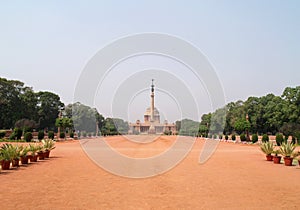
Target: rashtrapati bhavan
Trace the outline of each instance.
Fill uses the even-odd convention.
[[[170,134],[175,134],[176,132],[176,127],[174,123],[170,124],[165,119],[164,123],[160,123],[160,115],[158,110],[154,105],[154,86],[153,81],[152,79],[151,92],[151,102],[150,107],[146,109],[146,111],[144,115],[144,122],[140,122],[140,120],[137,120],[136,123],[129,123],[129,134],[162,134],[165,132],[172,133]]]

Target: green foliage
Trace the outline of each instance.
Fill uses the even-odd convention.
[[[166,130],[165,132],[164,130],[164,135],[172,135],[172,131]]]
[[[36,129],[36,122],[33,120],[31,120],[23,118],[24,119],[19,120],[15,123],[15,127],[21,129],[24,133],[28,132],[32,132],[35,127]]]
[[[281,132],[285,135],[294,136],[300,140],[300,86],[294,87],[296,88],[287,87],[281,96],[277,96],[270,94],[260,97],[250,97],[245,101],[230,102],[226,106],[226,121],[224,133],[232,133],[235,129],[239,135],[247,129],[248,129],[250,133],[257,133],[261,134],[266,133],[270,133],[274,134]],[[210,127],[211,126],[207,116],[209,114],[204,114],[201,119],[201,125],[207,125],[208,122]],[[249,114],[249,122],[245,121],[246,114]],[[217,111],[211,114],[209,115],[215,115]],[[222,121],[221,116],[219,121]]]
[[[33,137],[32,133],[31,132],[27,132],[24,134],[24,138],[26,142],[31,142],[31,141]]]
[[[225,135],[225,140],[228,140],[229,139],[228,135]]]
[[[235,131],[239,134],[240,134],[251,127],[249,122],[248,121],[243,119],[239,119],[235,124],[234,129],[235,127]]]
[[[280,130],[285,136],[295,136],[298,140],[300,137],[300,122],[294,123],[295,122],[290,122],[288,123],[284,123],[282,127],[281,126]]]
[[[60,138],[64,139],[65,137],[65,133],[64,132],[60,132],[59,135]]]
[[[45,134],[44,135],[44,130],[40,130],[38,133],[38,140],[42,140],[44,138]]]
[[[49,140],[42,140],[42,143],[45,150],[51,150],[55,149],[55,142],[53,140],[47,139]]]
[[[288,143],[283,142],[279,149],[280,153],[281,154],[286,157],[291,157],[296,147],[293,143],[287,142]]]
[[[87,133],[84,131],[83,130],[82,135],[83,137],[87,137]]]
[[[24,131],[20,128],[15,128],[14,130],[15,136],[17,140],[21,139],[23,132]]]
[[[70,130],[73,126],[73,122],[72,119],[71,119],[67,117],[62,117],[64,118],[57,118],[55,122],[55,126],[58,127],[59,127],[63,130],[61,131],[67,131],[65,130],[69,128]]]
[[[0,128],[7,128],[18,127],[24,130],[24,126],[28,127],[26,126],[31,122],[39,122],[37,125],[41,128],[54,128],[54,123],[58,113],[58,104],[63,105],[60,101],[58,96],[52,93],[48,92],[40,92],[36,93],[29,87],[24,86],[24,83],[19,81],[13,80],[8,80],[4,78],[0,78],[0,96],[1,100],[0,113]],[[35,124],[34,126],[29,126],[32,132],[32,128],[36,126]]]
[[[220,141],[223,137],[223,135],[220,134],[219,137]]]
[[[246,134],[241,134],[240,137],[241,142],[242,141],[246,141],[247,139],[245,135]]]
[[[117,135],[118,133],[118,131],[113,118],[106,118],[104,122],[104,125],[101,130],[102,135]]]
[[[0,128],[10,128],[14,127],[14,123],[18,120],[22,118],[22,114],[26,108],[22,106],[22,100],[20,96],[21,95],[24,88],[24,83],[23,83],[19,81],[12,80],[8,80],[4,78],[0,78],[0,98],[1,102],[0,111],[1,115],[0,116]]]
[[[71,131],[70,134],[70,138],[74,138],[74,132]]]
[[[14,159],[15,158],[15,154],[16,152],[14,146],[10,144],[5,144],[1,146],[0,151],[0,160],[8,160],[6,161],[10,160],[10,161]]]
[[[57,95],[53,93],[49,92],[45,92],[39,91],[41,92],[36,93],[36,95],[38,102],[38,115],[39,127],[42,129],[46,128],[53,130],[55,129],[55,122],[61,108],[65,105],[60,101],[60,97]]]
[[[283,143],[284,139],[282,134],[276,134],[276,142],[277,146],[279,146]]]
[[[214,133],[220,133],[224,131],[224,129],[226,118],[226,107],[224,108],[220,108],[215,111],[215,112],[211,114],[211,120],[209,126],[210,124],[210,131]]]
[[[13,132],[12,132],[9,137],[9,140],[16,140],[16,134]]]
[[[252,143],[256,143],[258,140],[258,135],[257,134],[253,134],[252,137]]]
[[[179,135],[188,136],[196,136],[198,134],[199,128],[199,122],[194,121],[189,119],[183,119],[180,124],[181,128],[179,132]]]
[[[23,146],[20,151],[20,157],[27,156],[29,151],[29,147],[27,146]]]
[[[52,131],[48,131],[48,138],[53,140],[54,138],[54,132]]]
[[[29,146],[28,150],[32,156],[38,155],[37,154],[37,153],[39,150],[40,149],[39,145],[29,144]]]
[[[65,111],[68,118],[72,118],[72,122],[74,129],[81,131],[91,132],[95,132],[96,128],[96,122],[98,122],[99,131],[100,130],[101,130],[105,123],[104,121],[104,117],[98,113],[99,112],[95,109],[77,102],[78,103],[71,104],[66,107]]]
[[[200,124],[198,133],[203,136],[206,136],[208,132],[208,127],[206,125],[202,125]]]
[[[127,134],[129,129],[129,127],[128,122],[125,121],[121,119],[117,118],[112,118],[113,121],[116,129],[118,133],[123,134]],[[103,121],[106,122],[107,118],[106,120]]]
[[[4,138],[6,134],[6,131],[4,130],[0,130],[0,139]]]
[[[236,136],[237,135],[233,134],[232,133],[231,140],[235,141],[236,140]]]
[[[269,136],[267,134],[263,134],[262,138],[262,142],[268,142],[269,140]]]
[[[177,129],[175,130],[180,131],[181,127],[181,121],[177,121],[175,122],[176,128]]]
[[[274,146],[272,142],[266,142],[262,143],[260,147],[261,151],[267,155],[271,155],[272,154],[274,150]]]

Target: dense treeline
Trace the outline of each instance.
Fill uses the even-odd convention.
[[[16,80],[8,80],[4,78],[0,78],[0,129],[8,129],[17,128],[24,131],[41,130],[49,130],[56,131],[59,126],[63,132],[73,131],[74,130],[86,133],[92,133],[95,135],[96,130],[104,135],[113,135],[121,133],[126,133],[128,130],[128,123],[123,121],[122,119],[106,118],[106,119],[94,108],[79,103],[70,104],[66,106],[61,102],[60,98],[57,94],[45,91],[34,92],[32,88],[24,86],[24,83]],[[97,125],[99,129],[95,129]]]
[[[199,132],[203,134],[207,133],[208,129],[213,133],[218,130],[218,126],[224,125],[224,134],[229,134],[236,133],[240,134],[248,130],[251,134],[255,133],[262,134],[266,133],[271,134],[275,134],[280,132],[287,136],[291,135],[297,137],[300,135],[300,85],[294,88],[288,86],[284,91],[281,96],[275,96],[274,94],[270,94],[260,97],[250,97],[245,101],[230,102],[225,108],[219,109],[212,113],[205,114],[202,116],[200,125]],[[211,119],[213,118],[217,119],[214,124],[214,126],[211,126]]]
[[[7,129],[13,128],[18,126],[22,126],[24,123],[28,123],[35,128],[47,128],[53,130],[55,127],[55,121],[58,115],[60,108],[65,105],[60,101],[60,97],[56,94],[46,91],[34,92],[32,88],[24,86],[24,83],[19,81],[13,80],[8,80],[4,78],[0,78],[0,128]]]

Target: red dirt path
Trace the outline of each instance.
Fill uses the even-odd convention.
[[[204,140],[197,140],[190,154],[177,166],[166,173],[155,177],[143,179],[129,179],[110,174],[96,165],[84,154],[78,141],[64,142],[58,142],[51,154],[52,158],[15,169],[1,172],[0,176],[1,186],[0,197],[1,201],[0,208],[5,209],[300,209],[300,171],[299,166],[287,167],[282,164],[278,165],[265,161],[264,155],[260,152],[258,146],[252,146],[221,142],[211,159],[203,165],[198,165],[198,159]],[[174,137],[164,137],[152,143],[142,145],[144,149],[140,149],[141,145],[129,142],[120,137],[110,137],[108,140],[112,146],[124,154],[139,157],[147,156],[159,153],[172,144]]]

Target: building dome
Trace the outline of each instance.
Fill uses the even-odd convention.
[[[151,109],[149,106],[146,110],[144,115],[149,115],[150,117],[151,113]],[[159,115],[159,112],[157,108],[154,108],[154,115]]]

